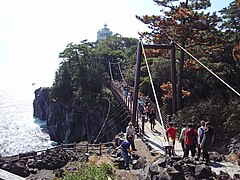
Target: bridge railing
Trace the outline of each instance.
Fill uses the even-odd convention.
[[[20,159],[26,159],[36,157],[38,154],[46,152],[50,150],[57,150],[57,149],[69,151],[73,151],[81,153],[99,153],[100,155],[106,151],[112,150],[111,149],[111,147],[114,147],[115,143],[116,142],[111,142],[95,144],[90,144],[86,142],[87,143],[76,143],[62,144],[55,146],[54,147],[42,150],[28,152],[24,153],[20,153],[17,155],[2,157],[0,158],[0,162],[3,161],[16,161]]]
[[[125,88],[133,89],[132,88],[132,87],[127,86],[127,84],[114,80],[112,80],[111,85],[115,90],[121,98],[126,105],[132,114],[133,108],[133,98],[132,100],[133,95],[132,93],[128,94]],[[166,129],[168,124],[169,116],[164,110],[160,109],[161,116],[163,120],[163,126],[161,123],[160,115],[158,111],[156,111],[156,121],[162,126]],[[137,109],[137,118],[138,120],[142,120],[142,116],[143,116],[141,112],[140,112],[138,108]],[[157,108],[156,104],[151,101],[150,102],[151,106],[156,110]],[[145,99],[144,102],[145,103],[146,103]]]

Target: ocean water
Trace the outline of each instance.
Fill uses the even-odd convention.
[[[17,79],[19,78],[9,79],[4,76],[0,76],[0,155],[5,156],[16,155],[16,154],[35,150],[34,151],[46,149],[52,147],[53,142],[50,139],[49,135],[48,135],[45,121],[39,119],[33,118],[33,109],[34,91],[38,88],[37,84],[33,85],[30,81],[23,78]]]

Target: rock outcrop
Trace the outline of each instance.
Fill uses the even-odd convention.
[[[119,124],[119,120],[121,123],[121,119],[113,118],[115,116],[111,115],[112,119],[111,118],[106,121],[107,113],[108,115],[109,101],[105,98],[101,98],[97,101],[93,103],[89,104],[80,103],[75,99],[70,100],[67,102],[61,102],[51,99],[50,94],[50,88],[40,88],[35,91],[35,98],[33,103],[34,111],[34,117],[38,118],[42,120],[46,120],[47,128],[48,128],[51,139],[59,143],[65,143],[85,141],[93,142],[96,138],[101,129],[105,121],[106,125],[111,124],[106,128],[105,128],[101,135],[101,142],[112,141],[115,135],[121,131],[125,131],[125,128],[128,122],[126,121]],[[113,97],[112,102],[113,100],[113,104],[117,97]],[[121,115],[126,114],[126,110],[121,114]],[[124,111],[124,107],[119,107]],[[111,112],[112,114],[117,113],[115,112]],[[118,112],[121,110],[119,108]]]

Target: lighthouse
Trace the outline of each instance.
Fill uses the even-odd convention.
[[[111,30],[107,28],[107,24],[105,22],[104,27],[105,28],[103,28],[97,32],[97,40],[103,40],[112,35],[113,34],[112,31],[109,31]]]

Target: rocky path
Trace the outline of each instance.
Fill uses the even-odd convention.
[[[210,179],[214,177],[216,179],[234,179],[240,179],[240,169],[236,160],[235,164],[230,162],[237,156],[232,154],[225,156],[213,152],[211,156],[212,160],[211,166],[206,166],[203,162],[188,158],[183,160],[181,156],[167,157],[160,153],[162,151],[156,151],[147,140],[143,140],[139,138],[136,138],[135,143],[137,150],[132,153],[132,159],[130,167],[130,170],[123,170],[119,164],[119,167],[116,163],[122,162],[121,157],[113,157],[110,150],[109,153],[100,156],[95,154],[87,157],[90,161],[94,161],[98,163],[105,163],[114,162],[117,168],[116,173],[118,180],[127,179],[135,180],[140,179],[144,179],[162,176],[168,179],[175,179],[181,177],[197,179],[201,178]],[[49,151],[34,158],[24,159],[26,160],[21,159],[15,162],[5,161],[0,163],[0,168],[19,175],[29,180],[32,179],[54,179],[56,174],[52,173],[54,169],[67,168],[69,162],[73,161],[76,162],[86,159],[86,155],[78,154],[74,152],[68,152],[60,150],[56,150],[54,151]]]

